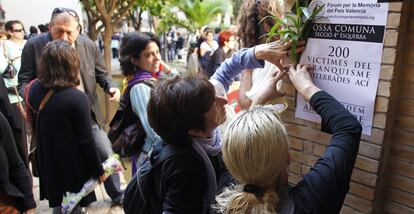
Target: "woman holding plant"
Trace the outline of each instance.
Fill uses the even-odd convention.
[[[273,19],[266,19],[266,17],[273,15],[276,17],[282,17],[283,11],[282,6],[277,1],[265,0],[258,1],[256,0],[248,0],[243,3],[241,11],[238,18],[240,24],[238,34],[241,40],[241,47],[252,47],[259,44],[265,43],[266,39],[263,35],[269,32],[275,23]],[[252,70],[246,70],[242,73],[239,95],[239,102],[242,109],[246,109],[250,107],[251,101],[258,91],[265,80],[270,78],[275,72],[279,72],[278,67],[271,63],[265,62],[265,67]],[[287,106],[285,105],[278,107],[282,110]],[[277,40],[280,38],[276,36],[271,40]]]
[[[314,8],[311,12],[307,7],[309,0],[286,0],[284,1],[254,0],[244,2],[242,11],[245,11],[239,15],[240,28],[239,29],[239,35],[242,40],[242,44],[247,47],[265,42],[268,42],[280,39],[285,42],[290,42],[293,48],[287,53],[291,63],[296,64],[299,62],[299,53],[295,48],[300,46],[302,42],[306,40],[310,33],[311,29],[311,23],[322,10],[323,6]],[[267,63],[264,69],[249,71],[243,72],[239,95],[240,94],[239,102],[242,109],[248,108],[251,104],[251,99],[255,96],[263,81],[269,78],[275,72],[279,72],[277,68]],[[277,103],[279,112],[283,111],[287,108],[287,104],[284,99],[272,100]],[[289,13],[294,5],[294,14]],[[278,88],[282,87],[279,83]]]

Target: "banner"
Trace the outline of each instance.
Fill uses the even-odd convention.
[[[313,64],[315,69],[312,76],[316,85],[321,89],[326,91],[336,98],[348,110],[356,117],[363,127],[363,134],[371,135],[372,124],[375,105],[375,101],[380,73],[384,36],[388,12],[389,3],[377,3],[377,0],[313,0],[309,6],[312,10],[316,5],[326,5],[320,15],[322,17],[315,22],[312,27],[313,31],[307,43],[306,49],[301,57],[300,63],[305,64]],[[316,122],[320,122],[320,118],[303,98],[299,94],[296,101],[297,105],[295,115],[299,118]]]

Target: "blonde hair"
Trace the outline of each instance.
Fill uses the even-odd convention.
[[[279,197],[276,191],[276,185],[281,174],[286,171],[287,167],[288,151],[288,144],[287,133],[276,112],[268,108],[260,106],[261,107],[253,107],[249,110],[238,114],[229,124],[224,135],[224,142],[222,148],[223,159],[230,173],[240,182],[240,186],[226,190],[217,197],[218,207],[222,212],[231,214],[260,213],[276,213],[279,201]],[[246,184],[258,186],[263,191],[262,195],[245,192],[241,189]]]

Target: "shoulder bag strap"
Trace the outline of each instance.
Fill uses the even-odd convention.
[[[46,103],[54,92],[55,91],[51,89],[51,90],[48,91],[48,92],[42,100],[39,106],[39,108],[36,113],[35,111],[36,117],[36,133],[38,129],[39,117],[40,113],[43,109],[46,104]]]
[[[38,132],[39,120],[39,116],[41,111],[44,107],[46,104],[46,103],[54,92],[53,88],[52,90],[49,90],[48,92],[42,100],[40,105],[38,111],[33,111],[33,114],[34,112],[36,116],[36,120],[34,125],[31,121],[32,127],[35,130],[32,130],[32,137],[36,138],[38,138],[39,137]],[[32,144],[31,146],[30,153],[33,153],[35,150],[37,146],[37,139],[34,141],[32,141],[33,146]]]
[[[26,111],[30,111],[29,110],[35,113],[38,112],[30,105],[29,98],[29,94],[32,86],[35,81],[37,81],[37,77],[36,79],[34,79],[28,83],[28,84],[24,90],[24,97],[23,97],[26,107]]]
[[[213,52],[215,51],[213,47],[207,42],[206,42],[210,48],[211,48]]]
[[[53,89],[49,90],[47,94],[45,96],[40,104],[39,108],[37,114],[38,112],[38,116],[39,114],[44,107],[51,96],[54,92],[54,90]]]
[[[5,41],[2,42],[3,49],[3,53],[8,62],[10,61],[8,54],[6,54],[6,48]]]

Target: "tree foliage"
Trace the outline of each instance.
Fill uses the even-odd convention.
[[[130,9],[137,5],[136,0],[79,0],[83,6],[88,18],[89,23],[88,28],[88,33],[91,39],[96,39],[97,34],[103,30],[104,58],[106,64],[109,70],[111,67],[111,55],[110,48],[111,38],[114,31],[114,26],[127,16]],[[102,25],[98,25],[99,22]]]
[[[89,28],[89,35],[92,39],[96,38],[97,33],[99,33],[102,29],[103,31],[104,60],[108,70],[111,74],[111,49],[110,45],[112,36],[114,32],[114,26],[118,23],[125,17],[128,15],[128,11],[133,7],[136,6],[136,0],[80,0],[81,3],[86,11],[89,23],[88,30]],[[113,108],[106,99],[106,122],[112,117]],[[91,35],[93,32],[95,36]]]
[[[232,5],[225,0],[171,0],[169,1],[165,1],[165,6],[159,10],[159,14],[155,14],[159,17],[162,18],[157,29],[162,32],[166,32],[170,26],[175,25],[183,27],[193,32],[197,29],[203,26],[208,24],[215,19],[218,14],[232,13]],[[179,11],[183,13],[186,19],[180,19],[177,15]]]
[[[233,6],[233,17],[237,18],[243,2],[242,0],[232,0]]]

